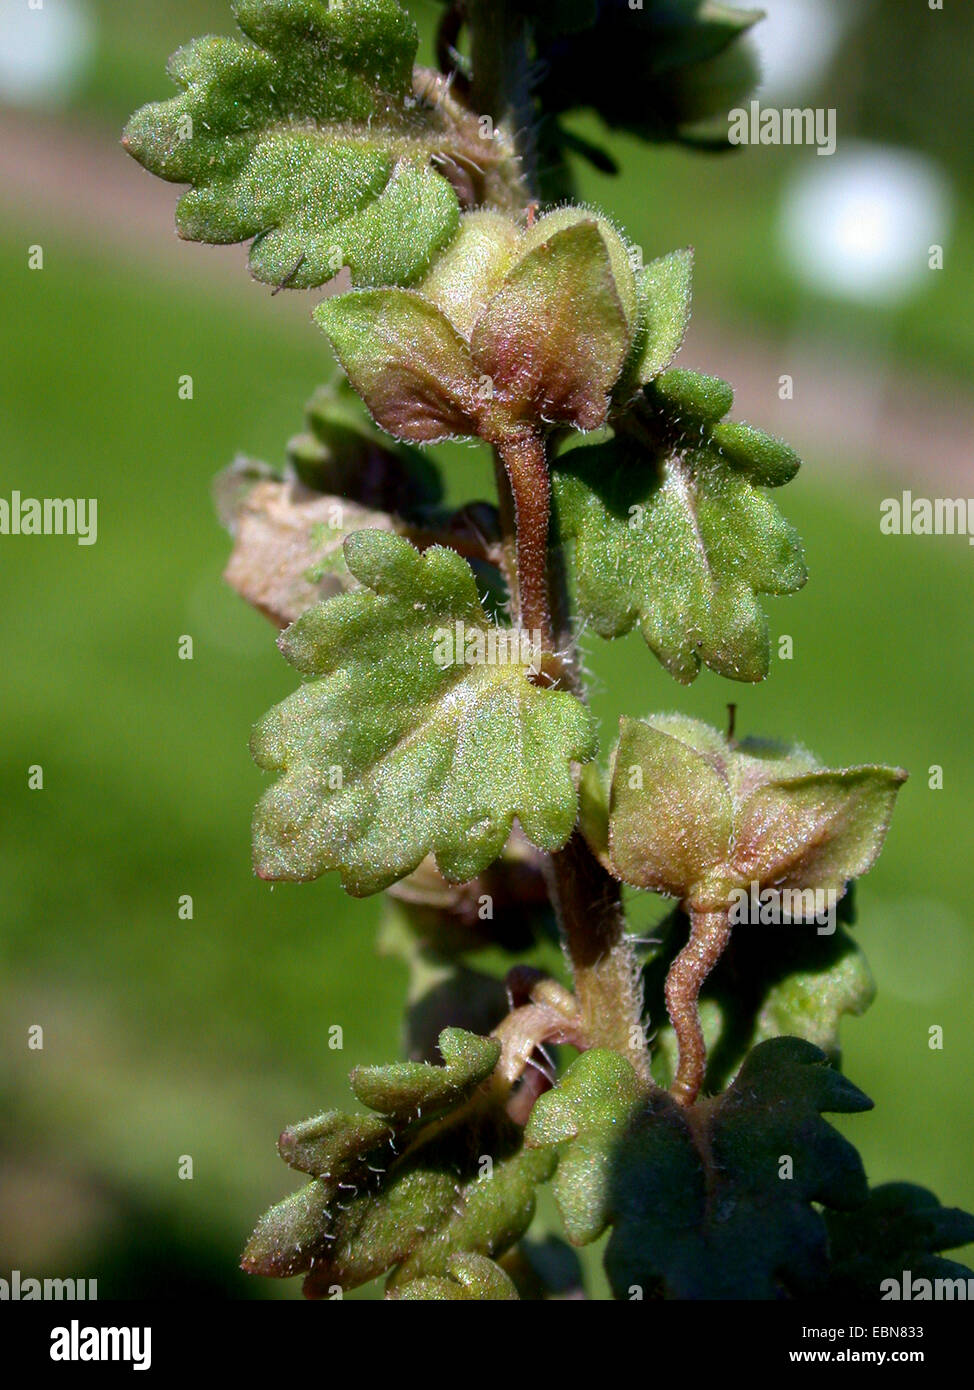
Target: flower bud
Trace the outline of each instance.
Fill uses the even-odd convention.
[[[565,207],[548,214],[527,230],[498,212],[473,212],[462,217],[460,231],[416,289],[359,290],[322,302],[315,311],[352,383],[380,425],[399,438],[422,443],[450,437],[477,436],[503,449],[504,442],[554,423],[591,431],[606,422],[611,394],[622,373],[638,328],[638,295],[627,247],[607,219],[583,207]]]

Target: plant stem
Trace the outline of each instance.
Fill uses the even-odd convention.
[[[698,999],[702,984],[721,956],[730,938],[730,927],[727,911],[707,912],[691,911],[691,931],[689,941],[673,962],[667,976],[664,990],[667,1008],[679,1048],[678,1068],[670,1093],[683,1105],[692,1105],[704,1081],[706,1062],[706,1048],[699,1020]]]
[[[548,591],[547,557],[550,504],[550,479],[543,441],[531,433],[503,443],[498,450],[513,494],[516,541],[516,567],[517,575],[515,609],[518,624],[526,630],[539,633],[541,646],[550,652],[554,647]]]
[[[612,1049],[627,1057],[640,1079],[650,1085],[649,1057],[642,1025],[642,1001],[637,961],[626,934],[619,884],[600,864],[577,829],[563,850],[550,855],[551,894],[572,971],[582,1030],[590,1045]]]
[[[547,878],[564,945],[571,964],[582,1031],[591,1046],[609,1047],[628,1057],[640,1079],[651,1085],[648,1055],[642,1023],[642,1001],[635,955],[627,938],[619,884],[598,861],[577,829],[565,847],[551,855]],[[553,607],[558,616],[558,660],[546,669],[541,678],[554,687],[567,689],[580,698],[585,695],[578,678],[570,611],[560,557],[549,552],[550,473],[543,441],[535,434],[504,442],[499,451],[513,495],[516,527],[517,619],[522,627],[540,633],[541,646],[550,651],[555,647]]]
[[[619,884],[598,861],[577,829],[564,849],[551,855],[546,878],[572,970],[582,1029],[590,1046],[610,1047],[628,1057],[640,1078],[651,1087],[648,1053],[642,1026],[641,992],[634,953],[626,935]],[[506,476],[498,479],[501,521],[509,554],[511,521],[515,527],[516,592],[511,594],[519,626],[540,632],[543,647],[559,653],[559,664],[545,673],[550,683],[583,698],[561,560],[549,555],[550,477],[544,441],[535,434],[497,445]],[[469,105],[508,128],[523,159],[526,192],[532,187],[534,171],[533,115],[530,101],[528,35],[525,19],[501,0],[469,0],[467,9],[473,71]],[[505,503],[508,481],[515,508]]]
[[[472,74],[469,103],[474,111],[491,117],[494,123],[506,127],[522,160],[522,173],[526,188],[530,189],[534,184],[535,154],[529,74],[528,24],[524,15],[502,0],[468,0],[467,13],[470,38]]]

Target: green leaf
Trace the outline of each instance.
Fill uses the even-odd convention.
[[[258,1273],[268,1277],[287,1278],[307,1271],[316,1258],[328,1248],[331,1207],[336,1198],[337,1182],[317,1178],[276,1205],[263,1215],[247,1243],[241,1261],[241,1267],[248,1273]]]
[[[496,199],[517,180],[505,141],[481,141],[475,115],[464,113],[437,76],[412,73],[417,44],[416,26],[394,0],[236,0],[232,11],[250,43],[230,38],[201,38],[178,51],[170,62],[169,73],[184,91],[172,99],[144,107],[131,118],[124,137],[125,147],[150,171],[170,181],[193,185],[177,205],[177,230],[186,239],[222,244],[255,238],[249,258],[254,275],[265,282],[303,288],[320,285],[348,265],[355,284],[407,284],[416,281],[458,228],[459,208],[455,190],[436,168],[462,172],[468,181],[479,171]]]
[[[700,443],[699,436],[709,433],[706,428],[718,421],[733,407],[733,391],[728,383],[719,378],[682,368],[675,368],[660,375],[652,381],[645,396],[656,412],[664,434],[669,434],[673,443],[678,445]]]
[[[436,546],[421,554],[403,538],[366,530],[349,538],[344,549],[349,569],[365,588],[316,606],[282,635],[281,646],[289,660],[308,680],[300,690],[268,714],[255,730],[251,746],[258,765],[283,774],[257,808],[254,825],[255,864],[261,877],[306,880],[337,868],[348,891],[358,896],[378,891],[412,871],[432,851],[443,874],[456,882],[472,878],[501,854],[516,817],[530,841],[548,851],[564,846],[576,822],[577,800],[570,764],[594,756],[595,736],[591,715],[573,695],[541,689],[529,680],[536,654],[515,631],[490,625],[481,606],[473,573],[455,552]],[[463,624],[463,641],[456,643],[457,624]]]
[[[718,1099],[684,1109],[663,1093],[641,1094],[629,1067],[616,1053],[587,1052],[573,1064],[560,1086],[537,1100],[527,1131],[527,1142],[562,1148],[554,1192],[571,1238],[588,1241],[612,1225],[605,1266],[617,1298],[628,1298],[637,1287],[644,1298],[763,1299],[814,1292],[829,1274],[826,1221],[813,1204],[846,1209],[863,1202],[867,1191],[862,1163],[853,1147],[820,1117],[823,1111],[851,1113],[871,1108],[867,1098],[827,1064],[820,1050],[798,1039],[781,1038],[762,1044],[750,1054],[734,1086]]]
[[[568,450],[555,460],[554,489],[560,538],[573,548],[575,589],[581,618],[602,637],[615,638],[638,626],[649,647],[678,681],[693,682],[703,662],[727,678],[755,682],[767,676],[770,659],[769,627],[756,595],[792,593],[805,583],[806,573],[799,538],[758,484],[784,480],[795,455],[759,431],[720,433],[713,420],[731,404],[726,384],[694,373],[671,371],[655,379],[630,423],[621,419],[616,428],[631,431],[595,445]],[[722,438],[733,444],[726,454]]]
[[[638,276],[637,282],[643,317],[643,326],[635,350],[633,367],[628,375],[634,387],[644,385],[660,374],[670,363],[682,345],[690,319],[692,291],[693,250],[688,248],[667,254],[647,264]]]
[[[448,1265],[449,1276],[428,1276],[415,1279],[397,1288],[390,1296],[401,1300],[506,1301],[519,1299],[516,1286],[506,1273],[495,1263],[484,1256],[471,1252],[461,1252],[451,1258]]]
[[[264,1215],[249,1242],[242,1261],[247,1271],[281,1278],[304,1272],[307,1296],[327,1296],[337,1286],[345,1291],[390,1272],[389,1289],[397,1294],[418,1280],[458,1281],[472,1298],[511,1297],[509,1282],[487,1262],[514,1246],[532,1222],[537,1184],[548,1181],[557,1160],[552,1152],[524,1150],[522,1130],[505,1114],[506,1091],[489,1081],[500,1050],[497,1041],[448,1028],[440,1036],[443,1067],[410,1064],[357,1069],[351,1078],[358,1097],[383,1108],[382,1118],[328,1114],[293,1128],[282,1135],[281,1152],[294,1167],[327,1171]],[[456,1293],[438,1282],[406,1296],[456,1297]]]
[[[747,880],[772,881],[781,888],[810,886],[840,891],[846,882],[867,872],[878,856],[889,825],[897,793],[906,776],[901,770],[876,765],[835,771],[823,770],[775,780],[758,788],[745,804],[737,822],[734,864]]]
[[[603,1049],[587,1050],[572,1064],[558,1086],[536,1101],[524,1135],[529,1147],[563,1147],[553,1188],[568,1238],[574,1245],[584,1245],[597,1238],[611,1219],[611,1189],[615,1148],[625,1133],[631,1113],[640,1105],[641,1089],[631,1065],[620,1054]]]
[[[725,460],[744,474],[757,486],[776,487],[784,485],[795,476],[800,466],[800,461],[796,453],[783,442],[742,422],[725,422],[715,426],[711,433],[711,440]]]
[[[974,1270],[940,1256],[938,1252],[974,1243],[974,1216],[957,1208],[944,1208],[932,1192],[913,1184],[894,1181],[871,1189],[867,1203],[850,1212],[826,1212],[832,1258],[832,1269],[828,1297],[878,1299],[886,1295],[905,1299],[908,1280],[912,1299],[968,1297]],[[963,1280],[959,1287],[952,1281]]]
[[[386,1120],[371,1116],[349,1115],[336,1111],[330,1111],[290,1127],[281,1134],[278,1143],[279,1154],[289,1166],[314,1177],[330,1178],[333,1170],[346,1170],[352,1162],[360,1159],[379,1143],[392,1137],[394,1130]]]
[[[425,444],[450,437],[475,435],[481,407],[479,395],[480,374],[473,363],[469,347],[441,310],[416,291],[390,288],[358,291],[323,301],[314,311],[314,319],[327,334],[353,388],[363,398],[377,423],[397,438]]]
[[[358,1067],[351,1072],[350,1084],[357,1098],[370,1108],[401,1122],[454,1107],[469,1096],[493,1071],[500,1056],[501,1046],[496,1039],[479,1037],[455,1028],[447,1028],[440,1034],[439,1045],[444,1061],[444,1066],[433,1066],[427,1063],[401,1062],[379,1067]]]
[[[615,758],[610,800],[609,841],[611,859],[619,876],[627,882],[683,899],[690,885],[697,884],[729,855],[734,831],[733,804],[726,778],[691,745],[648,722],[623,718]]]
[[[449,1263],[454,1251],[463,1250],[494,1257],[510,1248],[526,1232],[534,1216],[537,1187],[550,1179],[557,1161],[552,1153],[526,1150],[522,1145],[523,1133],[517,1125],[506,1125],[499,1116],[488,1145],[485,1135],[460,1131],[436,1156],[434,1161],[448,1171],[449,1199],[438,1208],[419,1203],[413,1207],[423,1239],[416,1243],[392,1277],[391,1288],[408,1279],[440,1273]],[[493,1161],[481,1174],[477,1166],[486,1157]]]

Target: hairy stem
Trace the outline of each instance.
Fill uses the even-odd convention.
[[[679,1048],[678,1068],[670,1093],[682,1104],[691,1106],[703,1085],[706,1063],[706,1049],[699,1019],[698,998],[703,983],[720,958],[730,938],[730,927],[727,911],[709,912],[691,911],[691,929],[689,941],[673,962],[667,976],[664,990],[667,1008]]]
[[[609,1047],[627,1055],[639,1076],[651,1086],[636,961],[626,934],[619,885],[598,861],[577,830],[563,850],[551,855],[548,870],[549,890],[572,969],[582,1030],[589,1045]],[[516,594],[512,589],[515,619],[522,627],[540,632],[543,647],[558,652],[558,661],[542,674],[546,682],[584,696],[577,672],[571,615],[560,557],[549,556],[550,476],[543,439],[533,435],[504,443],[498,450],[507,478],[498,478],[501,519],[509,554],[511,522],[515,527]],[[528,36],[525,20],[500,0],[467,0],[473,74],[470,96],[472,108],[507,126],[524,161],[524,186],[529,195],[534,181],[534,130],[530,96]],[[515,505],[510,516],[507,482]]]
[[[611,1048],[627,1057],[639,1077],[651,1086],[648,1052],[642,1022],[642,1001],[637,962],[626,932],[619,884],[597,860],[579,831],[575,831],[565,848],[550,857],[551,894],[573,974],[581,1028],[590,1046]]]
[[[498,517],[501,534],[500,567],[510,598],[512,621],[516,622],[519,609],[519,600],[517,586],[516,525],[516,510],[510,479],[499,453],[495,448],[493,452],[496,491],[498,500]]]
[[[651,1085],[648,1055],[642,1023],[642,1000],[635,957],[626,933],[619,884],[597,860],[578,830],[564,848],[551,856],[547,875],[551,897],[572,970],[582,1030],[590,1046],[610,1047],[628,1057],[640,1078]],[[584,697],[578,676],[570,611],[560,556],[553,555],[549,545],[550,473],[543,441],[533,434],[503,446],[501,454],[514,498],[516,518],[517,614],[521,626],[539,632],[545,649],[558,649],[557,659],[541,673],[545,681]],[[552,612],[557,614],[557,636]]]
[[[499,450],[513,496],[516,545],[517,594],[514,601],[517,620],[522,628],[539,633],[541,644],[546,650],[552,650],[554,645],[549,600],[547,561],[550,502],[550,479],[543,441],[533,433],[505,442]]]

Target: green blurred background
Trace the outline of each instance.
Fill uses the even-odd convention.
[[[322,338],[308,321],[316,295],[270,295],[243,274],[240,251],[178,246],[171,229],[175,190],[156,184],[116,144],[123,118],[169,90],[163,60],[180,42],[200,32],[230,32],[225,0],[48,0],[26,39],[23,0],[0,0],[1,494],[98,498],[97,545],[79,547],[70,537],[0,537],[0,1273],[97,1277],[101,1296],[298,1296],[236,1273],[237,1256],[257,1214],[289,1189],[274,1137],[286,1122],[346,1100],[345,1074],[398,1053],[404,966],[374,952],[379,902],[347,899],[335,881],[271,888],[251,874],[249,815],[263,785],[246,743],[253,720],[294,687],[270,627],[221,583],[229,540],[215,522],[210,477],[239,451],[277,463],[314,386],[333,373]],[[974,1207],[970,752],[972,551],[963,537],[885,537],[879,531],[879,500],[910,486],[917,496],[966,496],[970,486],[974,349],[974,97],[962,61],[974,40],[974,13],[950,6],[767,1],[767,104],[835,107],[840,160],[854,139],[875,176],[876,229],[858,244],[840,181],[813,196],[817,221],[799,213],[829,161],[808,148],[756,148],[726,157],[612,141],[618,180],[579,168],[582,195],[605,206],[643,247],[645,258],[691,242],[696,248],[696,321],[680,362],[721,373],[738,386],[740,412],[803,448],[806,466],[780,503],[805,537],[811,581],[800,596],[768,603],[774,632],[794,637],[794,659],[776,662],[764,687],[731,687],[705,671],[689,691],[672,682],[636,639],[586,646],[587,660],[607,741],[619,714],[678,708],[721,724],[730,698],[742,731],[798,738],[830,762],[890,761],[911,769],[882,861],[860,888],[858,932],[880,985],[876,1004],[843,1027],[845,1068],[878,1108],[842,1126],[859,1146],[873,1181],[905,1177],[932,1187],[947,1202]],[[440,451],[453,499],[489,494],[483,455],[463,446]],[[859,288],[843,282],[843,246],[862,260]],[[896,240],[921,204],[937,225]],[[927,269],[926,241],[944,245],[944,270]],[[794,377],[794,401],[779,400],[779,375]],[[428,54],[432,0],[418,8]],[[344,1028],[344,1050],[328,1049],[328,1026]],[[28,247],[42,245],[44,269],[28,270]],[[28,767],[43,766],[43,790],[28,790]],[[39,1023],[44,1050],[28,1050],[26,1032]],[[928,789],[928,768],[943,766],[943,790]],[[194,659],[178,660],[178,639],[192,636]],[[927,1047],[927,1028],[940,1024],[942,1052]],[[193,920],[180,920],[180,895],[192,895]],[[182,401],[176,385],[185,372],[195,399]],[[192,1181],[177,1176],[182,1155],[193,1159]]]

